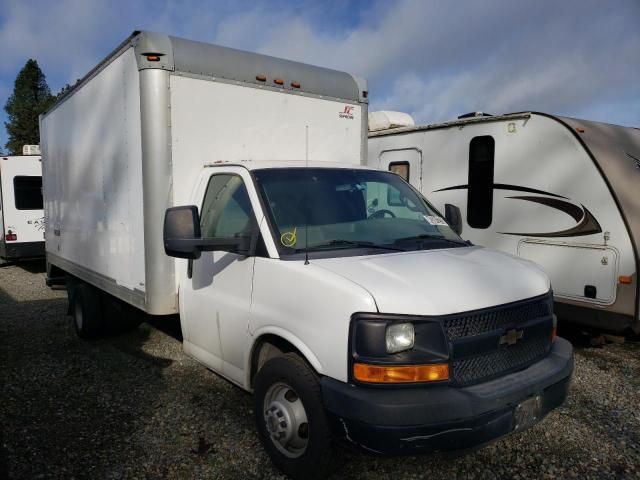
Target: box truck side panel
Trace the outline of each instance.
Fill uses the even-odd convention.
[[[325,161],[360,164],[362,141],[361,117],[363,113],[362,105],[340,101],[332,101],[315,97],[219,82],[183,76],[172,75],[170,80],[171,88],[171,119],[174,203],[179,204],[187,202],[197,173],[204,164],[219,161],[266,160],[304,160],[308,157],[309,161]]]
[[[47,253],[53,263],[118,296],[127,298],[133,303],[143,307],[145,286],[142,171],[140,94],[139,75],[132,48],[115,58],[91,80],[83,85],[42,119],[41,135],[43,144],[45,204],[48,225],[47,234]]]

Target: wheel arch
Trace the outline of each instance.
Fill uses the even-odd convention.
[[[298,354],[303,360],[307,362],[316,373],[322,375],[324,371],[322,364],[307,345],[294,335],[288,332],[277,328],[265,329],[257,333],[251,346],[247,361],[246,376],[246,384],[250,390],[253,390],[253,382],[256,374],[265,363],[270,359],[285,353],[293,352]]]

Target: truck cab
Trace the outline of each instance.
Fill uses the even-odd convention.
[[[551,287],[545,274],[531,262],[464,242],[420,193],[394,173],[341,164],[293,162],[241,162],[212,164],[204,168],[193,191],[192,204],[167,209],[164,226],[165,253],[178,259],[176,269],[185,352],[255,396],[254,414],[261,441],[274,462],[289,475],[299,479],[326,473],[324,463],[336,440],[350,442],[375,453],[394,454],[472,448],[534,424],[565,400],[573,367],[572,346],[556,336]]]

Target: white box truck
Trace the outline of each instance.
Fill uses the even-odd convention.
[[[572,345],[556,336],[549,279],[531,262],[464,243],[420,194],[397,175],[359,166],[366,158],[367,85],[349,74],[153,33],[135,33],[41,118],[48,259],[52,276],[66,276],[74,325],[81,337],[97,337],[108,322],[102,304],[117,301],[155,315],[179,313],[186,353],[253,395],[256,426],[264,447],[276,465],[293,478],[324,478],[331,465],[332,453],[342,440],[382,454],[471,448],[528,427],[565,400],[573,367]]]
[[[17,156],[0,156],[0,265],[22,260],[44,257],[45,244],[44,235],[45,227],[43,209],[41,156],[30,154],[37,151],[36,146],[29,145],[24,148],[25,155]]]

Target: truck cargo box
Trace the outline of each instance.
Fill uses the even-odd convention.
[[[40,118],[47,259],[49,263],[151,314],[177,313],[177,291],[173,259],[165,255],[162,236],[163,216],[167,207],[186,203],[198,173],[207,163],[250,160],[299,160],[362,163],[366,160],[367,84],[351,74],[150,32],[135,32]]]

